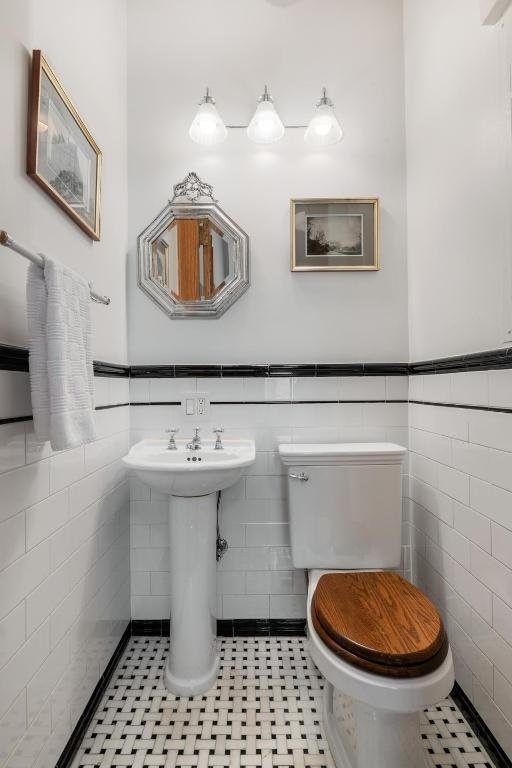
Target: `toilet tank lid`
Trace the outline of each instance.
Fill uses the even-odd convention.
[[[305,465],[310,466],[314,465],[375,464],[394,464],[401,463],[406,452],[406,448],[394,443],[336,443],[312,444],[279,444],[279,452],[281,459],[285,465],[290,466]]]

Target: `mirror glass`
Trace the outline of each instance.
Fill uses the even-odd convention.
[[[175,218],[152,243],[151,279],[177,301],[195,301],[213,298],[235,276],[235,245],[232,239],[216,224],[207,217],[189,219]]]
[[[215,202],[211,186],[202,182],[191,172],[184,181],[174,186],[174,197],[149,226],[140,235],[138,241],[139,263],[139,285],[171,318],[218,317],[246,291],[249,285],[248,236]]]

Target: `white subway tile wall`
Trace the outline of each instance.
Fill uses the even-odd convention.
[[[407,377],[368,377],[241,378],[133,379],[131,383],[131,401],[141,403],[169,401],[179,401],[185,392],[204,391],[213,402],[207,418],[197,423],[204,439],[212,439],[212,428],[219,426],[225,427],[224,438],[249,437],[256,441],[256,462],[235,486],[223,492],[220,519],[221,535],[227,539],[230,547],[218,565],[218,618],[301,618],[305,616],[306,581],[304,571],[294,571],[291,559],[288,518],[286,475],[277,451],[280,442],[345,441],[372,441],[389,440],[408,446],[407,402],[367,402],[351,403],[327,402],[343,400],[407,400]],[[169,604],[167,500],[131,477],[131,555],[132,619],[155,619],[169,616]],[[190,436],[196,423],[193,417],[185,417],[180,406],[147,404],[131,407],[131,443],[150,436],[164,437],[166,427],[180,427],[180,437]],[[402,568],[409,566],[408,539],[403,553]]]
[[[507,753],[512,759],[512,413],[410,403],[409,407],[410,447],[409,517],[412,573],[413,581],[433,599],[444,617],[454,655],[457,680]],[[500,408],[512,408],[512,369],[481,371],[410,377],[410,400]]]
[[[40,768],[53,768],[130,619],[129,554],[130,541],[128,480],[120,459],[129,446],[129,408],[125,406],[95,412],[99,439],[88,446],[53,454],[48,444],[37,444],[30,420],[0,425],[0,767],[5,768],[36,765]],[[28,374],[0,370],[0,419],[26,416],[31,414]],[[129,380],[95,377],[97,407],[129,402]]]
[[[195,419],[184,416],[180,406],[149,404],[181,400],[185,392],[203,391],[215,403],[200,424],[203,437],[212,438],[211,429],[223,425],[226,437],[252,437],[256,440],[257,461],[234,487],[223,493],[221,532],[231,545],[218,566],[218,618],[297,618],[305,616],[306,575],[293,569],[289,544],[286,477],[277,452],[279,442],[391,440],[411,447],[404,469],[404,507],[402,572],[430,595],[444,615],[454,653],[457,679],[511,758],[512,752],[512,414],[441,405],[511,408],[512,370],[412,376],[407,389],[407,377],[350,377],[250,379],[138,379],[128,380],[97,377],[96,405],[145,403],[97,411],[98,441],[84,448],[53,454],[47,445],[37,444],[30,421],[0,425],[0,767],[27,762],[42,768],[53,766],[129,619],[163,618],[169,615],[167,527],[168,501],[131,477],[131,503],[128,517],[128,482],[120,458],[131,444],[144,437],[163,436],[167,426],[179,426],[181,437],[191,435]],[[30,404],[27,373],[0,372],[1,418],[27,415]],[[405,404],[407,398],[439,405]]]

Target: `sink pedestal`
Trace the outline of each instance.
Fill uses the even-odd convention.
[[[164,672],[164,681],[167,688],[176,695],[191,696],[203,693],[213,686],[217,677],[219,660],[216,650],[216,516],[217,492],[205,496],[193,497],[171,497],[169,507],[170,578],[171,596],[170,649]]]
[[[176,695],[191,696],[204,693],[215,683],[219,665],[216,649],[216,529],[217,493],[238,482],[244,468],[255,463],[255,445],[253,440],[225,440],[221,451],[217,446],[217,441],[205,441],[198,451],[189,450],[186,441],[176,440],[173,450],[169,450],[169,441],[160,439],[145,439],[134,445],[123,459],[124,464],[143,482],[158,492],[169,496],[169,560],[171,601],[170,650],[164,672],[164,681],[167,688]]]

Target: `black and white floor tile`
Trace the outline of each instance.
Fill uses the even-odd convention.
[[[202,696],[191,698],[173,696],[163,687],[162,673],[168,649],[168,638],[132,637],[91,723],[73,764],[73,768],[109,768],[113,766],[130,766],[134,768],[183,766],[245,768],[304,767],[309,766],[334,768],[321,723],[323,681],[308,654],[305,639],[300,637],[218,638],[221,663],[217,685]],[[452,701],[448,699],[424,712],[422,728],[425,749],[433,768],[493,768],[492,762]]]

